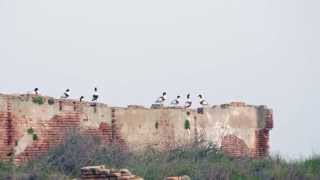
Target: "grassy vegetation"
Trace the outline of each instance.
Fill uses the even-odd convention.
[[[44,98],[40,96],[37,96],[32,98],[33,103],[41,105],[44,104],[45,100]]]
[[[257,160],[246,158],[232,158],[225,155],[218,150],[213,146],[204,146],[201,144],[196,144],[180,147],[168,152],[160,152],[151,148],[140,154],[120,150],[119,145],[102,145],[99,139],[95,137],[82,136],[74,132],[67,136],[65,143],[47,153],[39,158],[20,167],[16,167],[10,164],[0,163],[0,179],[8,179],[13,176],[17,179],[25,180],[48,179],[52,180],[57,179],[70,179],[75,177],[79,177],[81,167],[91,165],[104,165],[115,168],[128,168],[134,173],[145,178],[147,180],[161,180],[165,177],[173,175],[187,175],[196,180],[259,180],[316,180],[320,179],[320,157],[316,156],[304,161],[287,162],[278,156]]]
[[[35,132],[33,128],[29,128],[28,130],[27,128],[27,132],[30,136],[31,134],[34,141],[38,140],[38,136]],[[17,143],[16,144],[17,146]]]
[[[184,127],[186,130],[190,129],[190,122],[187,118],[186,120],[185,118]]]
[[[33,134],[32,137],[34,141],[37,141],[38,139],[38,135],[37,134]]]
[[[34,132],[33,128],[28,128],[27,131],[28,134],[31,135],[34,133]]]

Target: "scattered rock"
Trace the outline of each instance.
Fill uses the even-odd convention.
[[[120,172],[122,176],[132,176],[132,173],[127,169],[121,169]]]
[[[81,179],[84,180],[97,180],[95,179],[104,180],[143,180],[143,178],[134,175],[127,169],[123,169],[119,170],[115,169],[108,169],[104,166],[89,166],[81,169]]]
[[[166,180],[190,180],[192,179],[188,176],[176,176],[174,177],[168,177],[164,179]]]

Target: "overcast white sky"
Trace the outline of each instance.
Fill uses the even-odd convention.
[[[162,91],[167,90],[171,99],[178,94],[194,93],[204,93],[211,104],[219,104],[232,101],[244,101],[250,104],[265,104],[274,109],[275,119],[275,128],[271,133],[271,152],[294,158],[306,157],[314,153],[320,153],[320,119],[318,114],[320,106],[320,48],[320,19],[320,0],[210,0],[206,1],[172,0],[154,1],[150,0],[0,0],[0,93],[23,93],[38,86],[43,94],[59,97],[65,88],[70,88],[74,98],[92,93],[92,87],[96,85],[101,89],[102,102],[112,105],[140,104],[149,106]]]

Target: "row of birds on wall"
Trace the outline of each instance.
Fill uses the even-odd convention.
[[[186,99],[183,105],[180,94],[175,99],[170,102],[170,105],[175,106],[184,106],[186,108],[190,108],[192,105],[191,95],[189,94],[187,94]],[[167,99],[167,93],[165,92],[163,92],[161,96],[157,99],[155,103],[161,105],[163,105]],[[203,95],[201,94],[198,95],[199,100],[199,104],[203,107],[205,107],[209,105],[207,101],[205,100]]]
[[[99,97],[98,88],[95,87],[94,90],[91,101],[93,102],[97,102]],[[66,89],[63,94],[62,94],[60,98],[62,99],[66,99],[70,98],[70,89]],[[38,95],[40,94],[39,89],[40,88],[35,88],[34,90],[34,94]],[[81,96],[79,100],[80,100],[81,103],[84,99],[84,96]]]
[[[174,100],[173,99],[170,103],[170,105],[175,106],[183,106],[186,108],[190,108],[192,105],[191,95],[187,93],[185,103],[183,105],[181,97],[179,94]],[[167,92],[163,92],[161,96],[154,102],[159,105],[163,105],[167,100]],[[99,97],[98,88],[95,87],[93,92],[91,101],[93,102],[97,102]],[[201,94],[198,95],[199,100],[199,104],[204,107],[205,107],[209,105],[207,101],[205,100],[203,95]],[[60,98],[64,99],[68,99],[70,96],[70,89],[66,89]],[[40,88],[35,88],[34,90],[34,94],[38,95],[40,94],[39,89]],[[79,100],[80,100],[81,103],[84,99],[84,96],[81,96]]]

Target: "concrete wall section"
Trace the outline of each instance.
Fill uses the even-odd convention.
[[[256,144],[260,131],[266,128],[261,126],[266,124],[266,118],[264,115],[265,109],[253,106],[241,105],[231,105],[227,106],[217,106],[214,108],[207,108],[202,111],[172,108],[150,109],[135,107],[123,109],[121,108],[116,108],[115,119],[116,124],[120,130],[122,136],[131,149],[142,149],[150,146],[154,146],[161,149],[169,149],[187,143],[202,141],[211,142],[222,148],[228,153],[238,156],[242,155],[255,156],[257,147],[262,145]],[[190,124],[190,129],[185,129],[185,122],[187,119]],[[261,154],[266,155],[268,149],[266,144],[265,152]],[[259,144],[265,144],[265,141]]]
[[[125,140],[131,149],[142,149],[147,147],[152,146],[159,148],[164,149],[172,148],[180,143],[186,142],[186,141],[190,142],[194,136],[193,133],[191,135],[192,130],[186,130],[184,127],[184,122],[187,117],[185,109],[156,109],[134,108],[129,108],[125,109],[117,108],[116,111],[116,124],[119,128],[122,136]],[[192,118],[190,118],[192,125]]]

